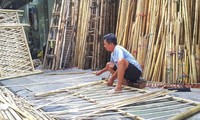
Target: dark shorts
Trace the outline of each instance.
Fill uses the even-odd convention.
[[[141,75],[141,72],[138,68],[133,65],[134,64],[129,63],[129,65],[125,72],[124,77],[126,80],[134,83],[137,83],[137,79],[138,81]],[[117,66],[115,65],[113,69],[114,70],[116,71],[117,70]]]

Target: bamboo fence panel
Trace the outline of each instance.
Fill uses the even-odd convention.
[[[32,74],[41,73],[41,71],[35,71],[34,67],[30,53],[26,37],[24,29],[23,24],[20,23],[17,11],[6,11],[1,9],[0,12],[0,80],[10,78],[23,76]]]

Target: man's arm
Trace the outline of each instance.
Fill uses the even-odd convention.
[[[102,74],[103,73],[107,71],[107,68],[106,67],[101,70],[96,72],[96,74],[97,76]]]
[[[110,62],[109,61],[106,65],[106,67],[101,70],[96,72],[96,74],[97,76],[102,74],[103,73],[107,71],[109,71],[113,74],[114,73],[113,66],[114,68],[114,63]]]
[[[114,82],[114,81],[117,77],[117,69],[114,73],[113,75],[112,73],[112,75],[108,81],[107,85],[110,86],[112,86]]]

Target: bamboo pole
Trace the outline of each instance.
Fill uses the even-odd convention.
[[[128,11],[126,16],[125,27],[123,39],[123,41],[121,45],[123,46],[127,46],[127,44],[126,44],[128,40],[128,37],[129,31],[131,28],[127,26],[130,26],[131,22],[131,18],[132,18],[131,14],[134,8],[133,6],[134,4],[132,3],[135,3],[130,0],[128,0],[128,7],[127,11]],[[122,14],[124,14],[123,12]]]
[[[63,16],[64,8],[65,7],[64,4],[65,1],[63,0],[61,0],[59,8],[60,7],[61,7],[59,13],[60,14],[58,22],[58,29],[55,40],[56,40],[55,43],[54,53],[53,53],[55,57],[54,56],[53,61],[51,69],[55,69],[54,70],[58,67],[56,67],[56,63],[60,61],[57,60],[60,59],[59,53],[60,49],[60,45],[61,41],[60,37],[63,32],[62,29],[63,26],[61,26],[63,22],[62,20]]]
[[[197,83],[199,83],[200,81],[200,72],[197,71],[200,71],[200,49],[198,45],[196,45],[196,61],[197,67],[196,65],[197,69],[196,67],[197,73]]]
[[[197,105],[197,106],[190,109],[186,111],[174,116],[169,119],[170,120],[178,120],[185,119],[194,114],[198,113],[200,110],[200,105]]]
[[[125,29],[125,27],[121,27],[121,26],[125,26],[127,17],[127,13],[129,0],[121,0],[121,4],[120,11],[118,11],[122,13],[120,13],[120,17],[118,17],[119,19],[118,18],[119,23],[117,29],[118,29],[116,33],[118,40],[118,44],[122,45],[123,46],[124,46],[123,41],[125,40],[123,40]]]

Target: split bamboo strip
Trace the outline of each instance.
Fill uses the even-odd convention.
[[[38,97],[45,96],[53,94],[67,91],[71,89],[75,89],[85,86],[93,85],[102,83],[105,81],[100,80],[102,81],[100,81],[89,83],[84,84],[75,86],[68,87],[55,90],[54,90],[47,92],[36,93],[35,96]]]
[[[120,109],[124,110],[134,108],[134,110],[145,110],[143,108],[149,109],[154,108],[166,106],[173,105],[175,105],[179,102],[181,101],[160,101],[162,102],[158,101],[153,101],[153,104],[141,104],[137,106],[130,106],[120,107]],[[147,101],[143,102],[146,103],[146,102]]]
[[[171,99],[175,100],[179,100],[183,102],[187,102],[195,105],[199,105],[200,103],[200,102],[198,102],[186,99],[177,97],[172,96],[174,97]],[[168,96],[168,95],[167,94],[167,96]]]
[[[64,75],[77,74],[85,74],[87,72],[67,72],[63,73],[56,73],[44,74],[45,75]]]
[[[146,117],[156,115],[158,114],[169,113],[175,114],[173,113],[177,110],[176,109],[172,109],[172,110],[158,111],[159,112],[150,113],[146,113],[142,114],[143,117],[148,116]],[[178,108],[181,110],[186,110],[192,108],[191,105],[190,107]]]
[[[137,118],[137,116],[133,117],[129,115],[129,113],[126,114],[128,115],[126,115],[125,111],[124,113],[126,116],[118,115],[113,116],[111,112],[110,114],[106,113],[100,114],[93,116],[88,117],[87,119],[91,119],[89,120],[94,119],[99,119],[97,118],[102,119],[116,119],[114,120],[128,119],[126,118],[130,119],[133,118],[131,119],[135,118],[133,119]],[[80,115],[76,115],[78,116],[72,115],[63,115],[59,116],[55,116],[57,117],[55,118],[62,119],[66,118],[73,119],[79,116],[80,117],[82,116]],[[121,113],[119,112],[118,114],[123,114],[123,113],[122,111]],[[139,118],[138,116],[138,120],[142,120],[144,119],[139,119]]]
[[[164,115],[157,117],[150,118],[149,120],[156,120],[168,118],[176,114],[174,113],[175,114],[165,115]]]
[[[174,104],[170,105],[170,104],[163,106],[159,106],[159,108],[155,106],[155,107],[149,109],[137,110],[137,112],[141,112],[145,114],[146,113],[150,114],[153,113],[162,111],[173,110],[181,108],[184,108],[185,106],[190,107],[192,107],[190,103],[183,103],[181,104],[176,104],[172,105]],[[125,110],[128,112],[133,112],[134,114],[134,110]]]

